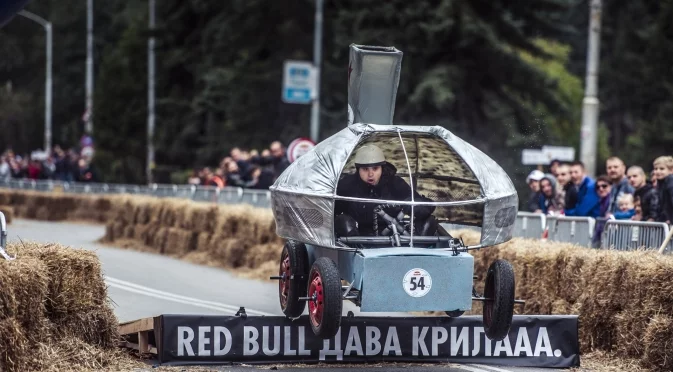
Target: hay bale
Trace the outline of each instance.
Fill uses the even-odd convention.
[[[31,257],[27,257],[22,259],[13,261],[0,260],[0,282],[2,286],[0,293],[0,319],[15,318],[27,331],[37,332],[44,326],[39,314],[44,311],[48,292],[48,278],[46,265],[37,259]],[[8,250],[13,254],[17,253],[13,246],[8,246]],[[25,254],[23,249],[18,254]]]
[[[5,218],[7,224],[11,224],[11,223],[14,218],[14,208],[10,206],[6,205],[0,205],[0,212],[4,214]]]
[[[29,361],[31,348],[21,324],[14,318],[0,320],[0,343],[3,347],[0,348],[0,370],[5,371],[22,371],[29,370]]]
[[[211,239],[212,235],[208,233],[202,232],[203,233],[198,233],[197,238],[197,244],[195,248],[196,251],[208,251],[209,248],[211,243]]]
[[[656,370],[665,371],[669,371],[673,370],[673,319],[670,312],[665,314],[658,314],[651,318],[646,329],[644,331],[643,343],[644,347],[644,351],[642,359],[642,364],[647,367]]]
[[[0,190],[0,205],[8,205],[13,204],[12,201],[12,195],[10,191],[6,190]]]
[[[279,244],[256,244],[247,249],[243,254],[244,265],[249,268],[257,268],[262,266],[268,262],[278,263],[282,250],[283,246]]]
[[[178,228],[171,227],[166,230],[167,238],[163,252],[167,254],[182,256],[196,249],[197,233]]]
[[[251,244],[250,239],[238,239],[226,238],[221,234],[215,234],[212,238],[208,247],[208,250],[212,259],[218,266],[230,268],[237,268],[245,265],[246,259],[246,253]]]
[[[58,344],[66,337],[73,337],[101,350],[113,348],[119,338],[116,318],[107,301],[106,287],[103,279],[99,262],[95,253],[52,244],[44,245],[28,242],[9,244],[7,250],[18,257],[12,261],[0,261],[0,282],[2,286],[0,293],[0,346],[0,371],[42,370],[51,366],[45,362],[51,355],[43,355],[50,345]]]
[[[122,237],[128,239],[132,239],[134,236],[134,225],[128,225],[123,228]]]

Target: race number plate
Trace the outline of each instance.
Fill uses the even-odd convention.
[[[414,297],[422,297],[426,295],[430,290],[432,285],[432,279],[429,273],[425,270],[418,268],[416,268],[411,270],[406,273],[403,279],[403,287],[405,291],[409,296]]]

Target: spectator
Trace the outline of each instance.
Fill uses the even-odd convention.
[[[641,202],[640,198],[637,195],[635,198],[635,212],[636,212],[632,219],[636,221],[644,221],[642,208],[641,206]]]
[[[212,172],[210,168],[206,167],[203,171],[204,179],[204,183],[202,183],[206,186],[214,186],[218,188],[224,188],[226,184],[225,180],[223,178],[223,174],[221,175]]]
[[[1,158],[0,156],[0,182],[6,182],[10,181],[11,177],[11,175],[10,166],[6,156],[2,156]]]
[[[91,183],[99,182],[99,179],[97,173],[91,164],[85,159],[79,159],[78,164],[78,173],[76,179],[77,182],[93,182]]]
[[[245,155],[237,146],[230,151],[230,156],[233,161],[237,164],[237,172],[240,172],[240,175],[243,176],[247,175],[249,171],[249,162],[245,159]]]
[[[226,171],[226,184],[230,186],[246,188],[254,185],[256,182],[254,179],[255,174],[252,174],[254,180],[248,181],[240,171],[238,166],[238,162],[234,161],[228,163],[228,168]]]
[[[597,219],[594,233],[592,239],[592,247],[599,247],[601,237],[606,221],[609,216],[609,211],[611,187],[611,181],[609,177],[604,175],[598,177],[595,183],[595,187],[593,193],[598,198],[599,204],[599,209],[596,216]]]
[[[577,204],[577,187],[575,181],[576,179],[580,179],[582,172],[582,168],[577,167],[573,167],[572,164],[566,164],[568,172],[567,178],[563,177],[567,180],[563,189],[565,194],[565,208],[566,210],[575,208]],[[575,168],[575,175],[573,178],[573,168]]]
[[[41,166],[40,162],[36,159],[31,159],[27,170],[28,178],[32,180],[37,180],[41,178],[42,167]]]
[[[199,171],[195,170],[193,170],[188,179],[188,184],[193,185],[200,185],[201,183],[201,179],[199,176]]]
[[[650,181],[647,179],[643,169],[639,166],[631,166],[627,172],[627,177],[631,185],[635,190],[635,199],[639,201],[641,212],[641,218],[639,220],[652,222],[656,220],[659,207],[658,206],[659,201],[657,192]]]
[[[577,193],[577,201],[574,207],[565,207],[565,214],[569,216],[598,217],[600,214],[600,202],[597,193],[596,184],[590,177],[586,176],[583,162],[577,161],[571,165],[571,177],[574,187],[570,187],[569,190],[576,189]]]
[[[564,208],[568,207],[567,206],[566,201],[566,196],[567,192],[566,189],[571,182],[570,173],[570,169],[569,165],[565,163],[562,163],[556,168],[557,172],[557,178],[556,176],[557,184],[557,193],[563,197],[564,201]]]
[[[546,174],[540,181],[540,188],[539,209],[535,212],[546,214],[563,214],[564,202],[562,195],[557,192],[557,183],[555,177],[550,174]]]
[[[285,170],[290,164],[289,160],[287,159],[286,152],[280,141],[275,141],[271,143],[269,150],[264,150],[260,156],[255,157],[255,161],[260,165],[265,166],[271,166],[273,173],[273,180],[275,181]]]
[[[561,161],[557,159],[552,159],[554,160],[551,160],[549,168],[550,170],[551,175],[552,175],[556,178],[558,178],[558,169],[562,164],[562,162]]]
[[[673,157],[669,156],[661,156],[654,160],[653,164],[654,168],[653,174],[654,173],[657,181],[657,185],[659,200],[659,204],[657,221],[669,224],[673,221]]]
[[[618,211],[612,214],[613,217],[618,220],[630,220],[636,214],[634,197],[632,194],[628,194],[624,193],[618,198],[617,203],[619,207]]]
[[[285,150],[280,141],[274,141],[270,146],[270,151],[272,158],[272,162],[275,172],[274,176],[274,180],[278,178],[285,170],[290,164],[287,158]]]
[[[629,183],[628,179],[625,174],[626,172],[626,168],[624,162],[619,158],[614,156],[607,159],[606,164],[607,173],[612,183],[610,199],[610,205],[609,209],[611,213],[615,213],[619,211],[618,203],[617,201],[620,196],[624,194],[633,194],[635,190]]]
[[[538,170],[533,170],[527,177],[526,181],[529,186],[531,193],[528,200],[527,207],[527,212],[536,212],[539,208],[539,201],[541,197],[539,182],[544,176],[544,173]]]

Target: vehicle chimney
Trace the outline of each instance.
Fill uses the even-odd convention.
[[[368,46],[351,44],[348,71],[348,124],[361,123],[387,125],[392,125],[397,91],[399,82],[403,52],[393,47]]]

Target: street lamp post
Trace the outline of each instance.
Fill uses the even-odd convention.
[[[315,83],[316,95],[312,103],[310,135],[312,140],[317,143],[319,140],[320,116],[320,86],[321,64],[322,35],[323,19],[323,0],[316,0],[315,20],[314,31],[314,55]]]
[[[52,133],[52,27],[51,23],[36,14],[23,10],[17,13],[43,26],[46,32],[46,64],[45,99],[45,117],[44,140],[44,147],[47,154],[51,153]]]
[[[600,50],[601,14],[601,0],[592,0],[590,4],[590,15],[588,49],[585,95],[583,101],[580,155],[582,161],[585,165],[587,175],[594,177],[596,172],[597,142],[597,131],[599,111],[598,86],[598,70]]]
[[[93,135],[93,58],[93,0],[87,0],[87,46],[86,69],[86,117],[85,130],[89,135]]]
[[[155,57],[154,53],[155,41],[155,37],[151,35],[148,42],[148,106],[147,129],[147,154],[146,175],[148,184],[153,182],[152,171],[154,167],[155,159],[154,141],[155,121]],[[149,0],[149,26],[150,32],[153,32],[155,27],[155,0]]]

